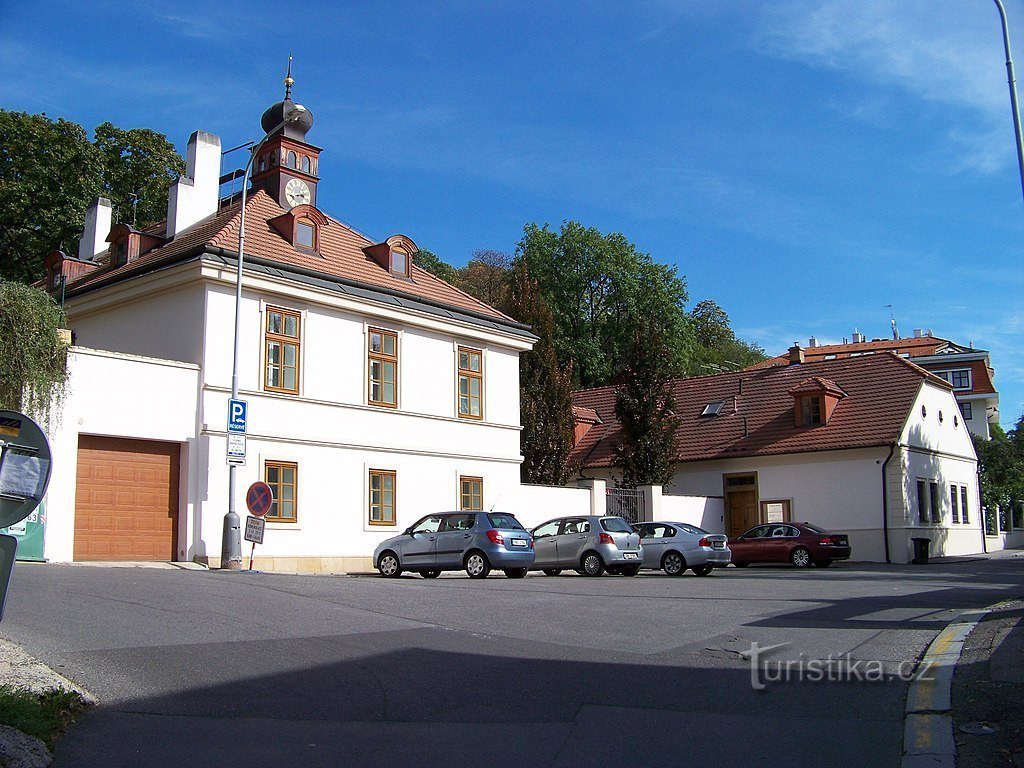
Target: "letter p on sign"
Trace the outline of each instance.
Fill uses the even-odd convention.
[[[229,399],[229,411],[227,428],[229,432],[245,434],[247,430],[247,402],[242,400]]]

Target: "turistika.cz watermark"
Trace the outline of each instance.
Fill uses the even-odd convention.
[[[931,666],[929,662],[903,661],[895,664],[878,660],[853,659],[849,653],[836,655],[831,654],[823,658],[808,658],[802,651],[796,659],[765,659],[768,653],[786,647],[789,643],[762,646],[754,641],[748,651],[739,654],[749,661],[751,687],[755,690],[765,690],[769,684],[794,683],[845,683],[858,682],[881,683],[897,680],[905,682],[930,679]]]

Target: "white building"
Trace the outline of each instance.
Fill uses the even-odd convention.
[[[431,510],[488,507],[516,497],[519,488],[520,442],[518,356],[535,341],[529,329],[412,264],[417,246],[403,234],[375,242],[316,207],[319,150],[305,141],[313,117],[309,114],[273,133],[254,160],[253,193],[246,204],[245,270],[240,315],[239,396],[249,403],[246,463],[238,469],[238,509],[244,520],[244,493],[250,482],[265,480],[275,491],[264,544],[256,549],[256,568],[328,572],[368,567],[374,545]],[[202,560],[218,565],[228,492],[226,419],[231,380],[240,200],[219,198],[220,141],[199,131],[189,139],[186,176],[172,186],[166,223],[144,232],[111,222],[109,204],[102,200],[90,209],[77,259],[57,252],[47,260],[47,285],[64,291],[66,315],[75,337],[68,399],[53,439],[56,459],[47,504],[46,557],[51,560]],[[292,105],[288,95],[263,115],[264,131],[276,126]]]
[[[723,513],[716,519],[693,520],[734,537],[762,521],[807,521],[849,535],[855,560],[906,562],[913,556],[911,538],[929,538],[932,556],[978,553],[989,547],[982,529],[975,451],[950,384],[890,352],[807,363],[800,348],[795,346],[786,365],[673,381],[674,411],[682,423],[677,435],[675,474],[669,493],[723,497]],[[612,480],[620,476],[613,449],[618,437],[614,388],[576,392],[577,444],[573,454],[584,475]]]

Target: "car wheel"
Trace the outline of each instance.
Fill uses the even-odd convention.
[[[796,547],[790,554],[790,561],[793,566],[799,568],[805,568],[811,566],[811,556],[809,551],[803,547]]]
[[[667,575],[674,576],[680,576],[685,572],[688,567],[682,555],[675,551],[671,551],[666,553],[662,559],[662,568]]]
[[[833,561],[830,559],[825,559],[814,562],[817,567],[826,568],[832,565]]]
[[[378,569],[381,575],[388,578],[396,578],[402,574],[402,570],[399,559],[396,554],[390,551],[384,551],[378,560]]]
[[[490,573],[491,567],[485,555],[481,552],[474,550],[466,556],[464,564],[465,569],[470,578],[475,579],[482,579],[487,577]]]
[[[742,562],[733,561],[733,565],[738,568],[746,568],[749,564],[750,563],[740,561]]]
[[[520,579],[525,577],[527,573],[527,568],[513,568],[511,569],[504,569],[504,574],[507,578],[512,579]]]
[[[640,570],[640,566],[630,566],[628,567],[623,567],[620,569],[620,573],[622,576],[631,577],[636,576]]]
[[[693,573],[697,576],[703,577],[704,576],[708,576],[713,570],[713,566],[710,564],[706,564],[692,568]]]
[[[599,555],[595,552],[586,552],[581,559],[581,569],[584,576],[596,577],[600,576],[604,573],[605,569],[604,565]]]
[[[543,573],[548,576],[554,577],[560,575],[563,569],[543,569]]]
[[[437,569],[431,570],[425,570],[420,572],[420,574],[423,578],[430,579],[434,579],[440,576],[441,571]]]

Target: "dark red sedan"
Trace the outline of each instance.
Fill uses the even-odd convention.
[[[729,540],[728,545],[732,552],[732,563],[738,567],[745,567],[751,563],[772,562],[788,562],[797,567],[804,568],[812,564],[826,568],[836,560],[848,560],[852,554],[847,535],[825,531],[809,523],[798,523],[772,523],[755,526],[737,538]]]

